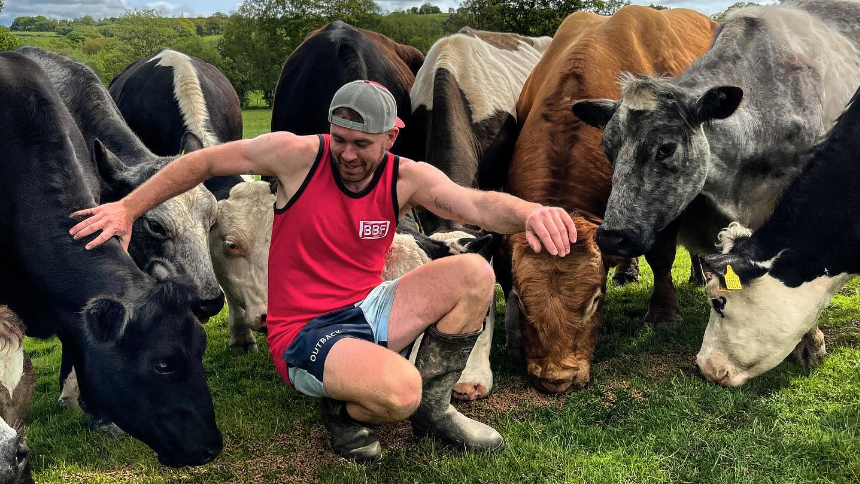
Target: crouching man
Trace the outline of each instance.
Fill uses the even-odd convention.
[[[251,173],[275,176],[279,182],[269,260],[268,344],[280,377],[301,393],[322,399],[322,415],[334,451],[341,456],[361,461],[377,460],[381,455],[380,443],[368,425],[410,419],[416,434],[429,434],[469,450],[501,451],[506,443],[495,429],[461,415],[450,403],[451,393],[481,332],[483,318],[494,293],[494,274],[487,262],[476,254],[453,256],[433,261],[394,281],[382,282],[384,255],[392,241],[399,216],[418,204],[445,218],[505,234],[525,231],[534,251],[544,248],[552,255],[565,256],[576,239],[575,226],[565,210],[541,206],[501,193],[472,190],[456,185],[434,166],[398,157],[388,152],[404,125],[396,116],[396,100],[383,86],[366,80],[345,84],[333,97],[329,110],[330,134],[307,136],[278,132],[203,149],[178,158],[121,201],[77,212],[72,216],[88,216],[70,230],[75,239],[102,232],[86,245],[89,250],[116,235],[127,248],[134,220],[156,205],[191,188],[213,176]],[[401,355],[423,331],[427,330],[414,365]]]

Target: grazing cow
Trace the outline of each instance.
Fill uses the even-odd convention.
[[[565,258],[550,256],[546,252],[534,253],[523,234],[509,236],[508,245],[512,258],[513,296],[509,307],[514,313],[508,321],[520,320],[527,370],[537,388],[549,392],[562,392],[585,385],[590,377],[590,367],[601,321],[607,269],[618,261],[603,256],[595,241],[596,228],[602,221],[611,186],[612,167],[600,148],[600,132],[578,121],[570,110],[577,99],[620,96],[617,80],[621,72],[677,74],[706,51],[717,24],[699,13],[682,9],[659,11],[645,7],[626,6],[610,18],[584,12],[572,13],[559,28],[551,44],[525,84],[517,106],[517,114],[522,127],[509,172],[509,188],[512,194],[534,202],[565,207],[572,215],[578,231],[578,241]],[[674,240],[647,256],[655,275],[655,289],[649,307],[648,321],[666,320],[677,313],[676,305],[666,304],[675,299],[670,270],[674,256]]]
[[[229,308],[230,346],[247,352],[258,349],[252,330],[260,331],[265,323],[268,298],[267,289],[269,245],[273,218],[272,209],[274,198],[266,182],[243,182],[231,189],[229,199],[218,201],[218,216],[209,240],[214,265],[224,288]],[[477,238],[464,232],[438,233],[428,237],[421,234],[404,217],[401,221],[392,246],[387,253],[383,276],[385,280],[394,279],[431,260],[454,254],[476,252],[487,258],[493,249],[490,234]],[[454,395],[462,399],[473,399],[488,392],[492,386],[492,376],[489,366],[489,353],[492,336],[492,325],[487,324],[488,338],[480,339],[474,350]]]
[[[31,475],[29,456],[29,450],[24,440],[23,431],[26,418],[27,406],[32,396],[35,385],[35,372],[29,356],[24,352],[24,327],[17,315],[4,306],[0,306],[0,387],[0,451],[0,482],[12,484],[29,484],[34,482]]]
[[[774,367],[790,354],[804,366],[815,366],[825,354],[824,337],[816,325],[819,315],[837,291],[852,277],[860,273],[860,221],[857,216],[860,205],[860,89],[839,119],[826,141],[815,150],[811,160],[786,191],[769,219],[753,233],[735,221],[719,235],[722,253],[704,257],[702,262],[709,280],[708,291],[713,307],[696,362],[707,379],[725,386],[736,386]],[[728,291],[726,277],[729,265],[740,280],[743,289]]]
[[[397,103],[397,113],[407,126],[393,147],[392,152],[414,159],[415,154],[409,151],[409,138],[418,134],[411,126],[411,106],[409,94],[417,72],[424,60],[423,54],[413,47],[399,44],[380,34],[351,26],[341,21],[336,21],[309,34],[304,41],[290,56],[285,63],[276,88],[274,97],[271,126],[271,131],[287,131],[300,135],[327,133],[330,128],[327,109],[336,91],[347,82],[364,79],[375,81],[386,87],[393,95]]]
[[[198,58],[165,48],[150,56],[134,62],[112,80],[109,87],[109,92],[129,126],[145,145],[155,154],[161,156],[172,156],[181,154],[183,149],[182,142],[184,132],[192,132],[201,142],[204,147],[241,139],[243,135],[242,116],[240,100],[230,82],[216,67]],[[227,198],[231,188],[244,180],[239,176],[222,176],[209,179],[204,184],[218,200]]]
[[[716,234],[733,219],[755,229],[770,215],[778,198],[807,162],[809,149],[832,126],[860,82],[860,3],[852,0],[812,0],[780,5],[748,7],[734,11],[725,19],[709,51],[688,69],[674,78],[628,76],[623,81],[621,101],[595,100],[577,103],[573,111],[592,126],[604,127],[603,147],[615,167],[612,191],[597,242],[604,252],[630,257],[640,255],[651,247],[658,233],[686,212],[681,224],[680,241],[695,253],[712,253]]]
[[[223,446],[202,362],[207,336],[188,307],[192,296],[189,286],[170,276],[167,263],[154,263],[150,268],[159,280],[142,271],[115,239],[92,250],[84,250],[85,241],[76,241],[68,234],[75,222],[68,214],[97,204],[98,175],[88,155],[80,130],[45,72],[31,59],[15,51],[0,53],[0,129],[0,234],[0,301],[20,316],[29,335],[44,339],[56,334],[62,343],[64,359],[76,367],[82,398],[94,418],[108,418],[155,450],[161,463],[173,466],[204,464],[217,456]]]
[[[93,71],[87,66],[60,55],[32,47],[23,47],[18,51],[39,64],[50,80],[76,122],[96,164],[101,180],[100,197],[96,191],[99,204],[119,200],[145,181],[173,158],[157,156],[147,149],[126,124],[109,94]],[[188,276],[196,289],[196,296],[192,301],[192,308],[199,319],[205,321],[223,308],[224,297],[214,273],[206,242],[209,230],[215,218],[216,204],[214,197],[203,187],[199,186],[154,208],[135,221],[129,251],[136,263],[145,270],[158,261],[168,260],[182,275]],[[184,142],[187,152],[203,146],[195,136],[188,133]]]
[[[419,145],[412,150],[420,159],[437,167],[461,186],[497,191],[504,186],[518,131],[515,106],[524,83],[550,42],[550,37],[531,38],[512,34],[479,31],[464,27],[459,33],[439,39],[430,50],[410,92],[414,128],[421,136],[412,137]],[[416,209],[419,221],[426,233],[456,230],[460,225],[439,217],[424,209]]]

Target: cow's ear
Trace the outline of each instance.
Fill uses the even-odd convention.
[[[493,234],[487,234],[476,238],[472,237],[458,240],[458,244],[463,246],[468,253],[478,253],[488,260],[492,255],[492,253],[486,250],[493,241]]]
[[[607,99],[594,99],[590,100],[579,101],[573,104],[572,109],[574,115],[587,124],[598,129],[603,129],[608,123],[617,110],[620,102]]]
[[[724,119],[732,115],[738,107],[743,97],[743,92],[742,88],[735,86],[718,86],[709,90],[697,100],[696,109],[697,117],[700,122],[705,122],[718,119]]]
[[[185,154],[205,148],[202,140],[198,136],[191,132],[185,132],[183,135],[180,146],[181,150],[181,154]]]
[[[116,341],[120,339],[124,333],[128,322],[128,312],[122,302],[115,298],[110,296],[100,296],[90,300],[83,311],[83,315],[85,330],[91,339],[100,342],[107,342]]]
[[[102,184],[103,191],[106,190],[121,197],[130,192],[133,188],[127,178],[127,168],[118,157],[109,150],[97,137],[93,142],[92,151],[93,160],[96,165]]]

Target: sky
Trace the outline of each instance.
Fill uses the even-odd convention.
[[[204,16],[218,11],[229,14],[240,4],[242,0],[5,0],[5,7],[0,16],[0,24],[8,26],[15,17],[23,15],[42,15],[55,18],[73,18],[90,15],[97,19],[106,17],[117,16],[128,10],[139,9],[156,9],[168,16]],[[652,2],[675,8],[682,7],[695,9],[709,15],[718,12],[735,3],[737,0],[654,0]],[[427,0],[376,0],[383,11],[390,11],[422,5]],[[457,8],[461,0],[428,0],[433,4],[438,6],[444,11],[451,7]],[[635,4],[649,4],[653,0],[631,0]]]

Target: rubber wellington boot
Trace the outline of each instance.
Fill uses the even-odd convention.
[[[494,428],[464,416],[451,405],[451,392],[466,366],[467,361],[481,331],[467,334],[445,334],[438,331],[434,325],[426,330],[415,359],[415,365],[421,374],[423,383],[421,404],[410,418],[416,435],[432,435],[457,446],[461,446],[470,451],[501,451],[506,444],[503,438]]]
[[[321,398],[321,411],[323,423],[329,433],[331,447],[335,453],[342,457],[359,462],[371,462],[381,459],[382,449],[380,443],[374,431],[365,425],[349,416],[345,402],[328,398]]]

